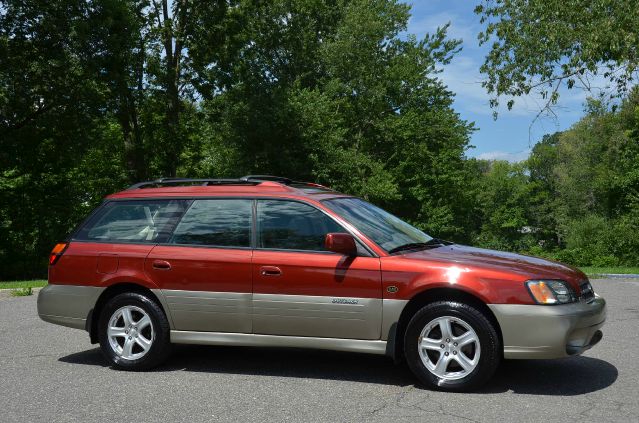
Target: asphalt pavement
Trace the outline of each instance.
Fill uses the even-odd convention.
[[[36,297],[0,298],[0,422],[65,422],[222,421],[245,422],[281,421],[326,422],[364,421],[509,422],[565,422],[573,419],[582,422],[622,422],[639,421],[639,280],[593,280],[596,291],[608,301],[608,317],[601,343],[580,357],[555,360],[504,362],[491,382],[478,393],[454,394],[421,389],[407,368],[381,356],[321,351],[228,347],[179,346],[167,364],[151,372],[133,373],[114,370],[107,366],[96,346],[91,345],[85,332],[47,324],[36,316]]]

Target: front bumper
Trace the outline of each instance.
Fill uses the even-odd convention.
[[[81,329],[85,329],[87,316],[94,307],[99,296],[103,292],[104,288],[100,287],[65,285],[49,284],[40,290],[37,301],[37,306],[39,317],[43,320],[52,323],[73,328]]]
[[[580,354],[595,345],[601,338],[602,334],[600,330],[604,323],[606,315],[606,302],[602,297],[596,296],[594,300],[589,303],[583,302],[554,306],[534,305],[492,304],[488,305],[496,317],[502,330],[504,349],[504,358],[511,359],[536,359],[557,358]]]

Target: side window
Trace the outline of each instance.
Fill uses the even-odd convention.
[[[207,199],[205,200],[195,200],[178,225],[171,238],[170,243],[179,244],[231,247],[250,247],[252,219],[252,200],[244,199]]]
[[[301,250],[324,251],[324,238],[327,233],[336,232],[346,232],[343,228],[321,211],[309,205],[294,201],[278,200],[259,200],[257,209],[258,229],[258,247],[263,248]]]
[[[74,237],[75,240],[90,241],[114,242],[149,243],[163,242],[169,237],[172,230],[186,208],[186,202],[182,200],[133,200],[129,201],[113,201],[108,203],[92,218],[79,231]]]

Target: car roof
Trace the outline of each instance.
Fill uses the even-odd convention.
[[[235,179],[199,179],[165,178],[134,184],[127,189],[107,196],[107,199],[127,199],[179,197],[241,196],[261,196],[291,198],[311,198],[317,201],[324,199],[347,196],[325,186],[308,182],[301,182],[282,177],[263,175],[249,175]]]

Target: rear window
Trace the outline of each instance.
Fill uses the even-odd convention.
[[[83,241],[108,242],[151,243],[166,242],[175,226],[185,211],[188,202],[183,200],[132,200],[130,201],[113,201],[106,204],[76,233],[73,239]]]

